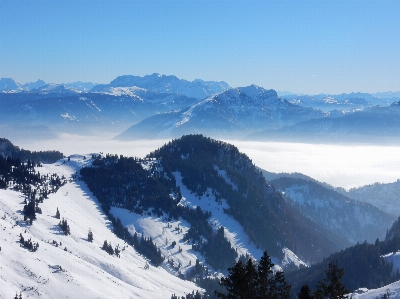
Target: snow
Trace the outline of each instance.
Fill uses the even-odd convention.
[[[350,298],[355,299],[372,299],[383,298],[384,294],[389,294],[388,298],[392,299],[396,299],[400,298],[400,281],[398,281],[381,288],[369,290],[365,288],[361,288],[355,291],[354,293],[350,294]]]
[[[146,260],[112,233],[111,223],[102,211],[98,202],[83,182],[71,180],[56,193],[50,195],[40,206],[43,213],[37,215],[37,220],[30,226],[24,223],[21,211],[23,206],[23,194],[10,190],[0,190],[0,298],[11,298],[21,291],[23,298],[77,298],[77,294],[82,298],[170,298],[173,293],[180,295],[199,289],[194,284],[171,275],[161,267],[157,268],[152,266],[148,270],[144,269]],[[73,155],[69,163],[65,160],[39,168],[40,174],[55,173],[69,178],[83,166],[89,162],[90,155]],[[60,232],[55,214],[57,206],[62,217],[66,219],[71,229],[71,236],[65,236]],[[31,238],[34,243],[38,242],[40,246],[36,252],[30,252],[25,248],[19,246],[19,238],[20,232],[26,240]],[[121,257],[111,256],[101,249],[104,240],[110,241],[113,246],[120,245]],[[93,231],[94,240],[92,244],[86,240],[89,228]],[[62,245],[55,247],[53,240]],[[146,221],[141,225],[146,228]]]

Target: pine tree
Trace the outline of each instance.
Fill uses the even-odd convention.
[[[317,288],[314,293],[314,299],[343,299],[348,297],[344,295],[349,294],[349,290],[345,287],[341,281],[342,277],[344,274],[344,269],[338,267],[337,263],[330,262],[328,266],[328,270],[326,272],[326,278],[318,283]]]
[[[311,295],[311,290],[308,284],[304,285],[303,285],[298,295],[298,299],[312,299],[314,298],[312,294]]]
[[[89,228],[88,237],[88,241],[91,242],[93,241],[93,234],[91,230]]]
[[[58,206],[57,209],[55,217],[58,219],[60,219],[60,213],[58,209]]]
[[[107,250],[108,246],[108,244],[106,240],[105,240],[102,247],[103,250]]]
[[[265,251],[257,266],[255,265],[251,258],[247,261],[245,266],[240,259],[232,268],[228,268],[229,275],[221,279],[220,285],[226,288],[226,292],[222,293],[217,291],[215,293],[217,297],[227,299],[236,298],[245,299],[249,298],[254,299],[289,299],[290,286],[286,283],[283,272],[277,272],[274,276],[272,269],[274,265],[266,252]]]

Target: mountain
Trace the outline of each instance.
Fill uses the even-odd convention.
[[[28,91],[33,89],[40,88],[46,85],[48,83],[46,83],[42,80],[39,79],[35,82],[30,82],[22,85],[21,88],[23,90],[24,90]]]
[[[231,89],[203,100],[195,104],[182,109],[150,117],[131,127],[119,135],[114,139],[122,140],[164,138],[179,137],[185,134],[203,133],[216,138],[226,138],[227,135],[231,138],[240,138],[263,128],[278,128],[305,120],[316,118],[320,118],[326,116],[321,111],[302,107],[292,104],[278,97],[274,90],[269,90],[253,85],[247,87]]]
[[[369,107],[378,105],[383,106],[387,106],[392,102],[400,100],[398,93],[383,93],[373,94],[357,92],[347,94],[327,95],[329,94],[307,95],[292,94],[287,92],[281,96],[285,99],[294,104],[306,107],[312,107],[327,112],[334,110],[351,111],[361,110]]]
[[[12,78],[0,78],[0,91],[8,91],[19,90],[20,86],[19,84],[15,82]]]
[[[345,190],[337,190],[347,196],[358,201],[368,203],[375,206],[384,211],[397,217],[400,215],[400,208],[398,204],[398,200],[400,196],[400,181],[398,180],[391,183],[376,183],[369,185],[362,186],[357,188],[353,188],[347,191]]]
[[[228,84],[224,82],[206,81],[198,79],[192,81],[188,81],[183,79],[179,79],[175,76],[171,75],[161,75],[155,73],[151,75],[147,75],[143,77],[130,75],[119,76],[107,85],[98,85],[92,88],[91,92],[101,92],[111,87],[138,87],[162,93],[171,93],[184,95],[191,98],[203,99],[216,93],[222,92],[230,88]]]
[[[70,157],[70,161],[62,160],[54,164],[43,164],[42,167],[35,168],[35,172],[39,171],[43,182],[35,185],[35,190],[41,190],[47,183],[50,189],[52,185],[50,178],[55,179],[65,178],[65,183],[55,192],[49,194],[42,203],[38,202],[40,209],[32,225],[25,221],[23,213],[24,199],[29,200],[28,196],[15,188],[0,189],[0,226],[2,234],[0,257],[1,272],[0,279],[0,298],[12,298],[21,292],[23,298],[113,298],[161,298],[170,299],[172,294],[182,296],[201,289],[191,282],[182,280],[171,274],[162,267],[155,267],[131,246],[115,236],[112,225],[101,209],[99,203],[83,182],[76,179],[76,173],[82,167],[86,166],[90,156],[85,159],[80,155]],[[102,249],[105,240],[114,248],[119,248],[120,253],[111,255]],[[70,235],[65,235],[59,225],[62,220],[66,221],[70,230]],[[88,231],[92,231],[93,241],[88,241]],[[57,209],[61,215],[61,220],[55,217]],[[9,181],[13,186],[17,187],[14,181]]]
[[[231,228],[236,226],[243,236],[238,240],[230,239],[232,246],[239,248],[250,242],[262,250],[266,249],[272,255],[281,259],[283,246],[288,248],[301,258],[308,261],[317,260],[339,248],[343,248],[349,243],[340,237],[332,234],[320,227],[316,230],[316,225],[287,205],[281,195],[266,183],[262,175],[252,164],[248,157],[240,153],[234,146],[198,135],[189,135],[169,143],[149,155],[150,159],[156,159],[148,168],[152,170],[154,182],[146,184],[152,188],[142,187],[143,197],[135,195],[143,180],[130,173],[136,168],[134,161],[129,160],[120,165],[111,159],[98,162],[99,170],[86,169],[82,172],[83,178],[99,200],[106,205],[122,207],[137,213],[153,208],[152,212],[170,219],[180,216],[192,225],[192,230],[186,238],[200,250],[209,250],[200,242],[202,233],[207,240],[212,237],[211,232],[222,225],[225,230],[225,236],[232,236]],[[204,209],[204,213],[202,222],[193,222],[191,212],[184,210],[191,207]],[[218,260],[222,261],[229,257],[225,252]],[[177,198],[176,203],[171,202],[170,194],[174,194],[173,198]],[[125,187],[124,180],[129,181],[129,188]],[[207,222],[212,224],[211,231]],[[154,204],[149,205],[150,198]],[[213,217],[207,216],[210,211]],[[122,167],[126,164],[126,171]],[[247,252],[238,250],[242,254]]]
[[[382,107],[378,106],[372,107],[336,118],[322,118],[305,121],[289,126],[274,130],[266,130],[249,135],[246,139],[262,141],[269,140],[301,141],[306,142],[356,142],[371,143],[375,142],[394,143],[400,142],[398,131],[400,124],[400,102],[396,102],[387,107]]]
[[[355,201],[333,190],[327,188],[316,182],[301,178],[296,178],[284,177],[269,181],[276,189],[282,191],[286,202],[292,204],[294,208],[312,221],[333,233],[344,237],[353,244],[366,241],[371,243],[375,242],[376,238],[384,239],[387,229],[390,228],[397,217],[387,213],[370,204]]]
[[[5,137],[12,138],[18,136],[25,138],[43,139],[47,136],[53,138],[61,133],[69,133],[81,135],[106,134],[114,135],[119,132],[149,116],[185,106],[198,101],[182,95],[167,93],[161,93],[138,88],[130,89],[130,93],[115,94],[85,93],[69,89],[62,85],[46,85],[28,92],[8,93],[0,93],[0,127],[4,128]]]
[[[96,84],[91,82],[87,82],[75,81],[77,82],[67,83],[62,84],[67,88],[73,89],[77,90],[81,92],[87,92],[95,86],[98,84]]]

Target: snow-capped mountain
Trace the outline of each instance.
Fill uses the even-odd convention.
[[[228,84],[224,82],[206,81],[198,79],[192,81],[188,81],[183,79],[179,79],[175,76],[171,75],[163,75],[155,73],[151,75],[147,75],[143,77],[130,75],[119,76],[107,85],[96,85],[90,92],[100,92],[107,91],[108,88],[113,87],[138,87],[163,93],[171,93],[184,95],[191,98],[203,99],[213,94],[222,92],[230,88]]]
[[[400,124],[400,102],[395,102],[387,107],[376,106],[342,116],[343,117],[313,119],[274,130],[267,130],[255,133],[246,138],[250,140],[285,140],[309,142],[360,142],[369,143],[380,142],[393,143],[400,142],[398,131]]]
[[[130,88],[117,93],[118,88],[113,88],[109,94],[97,93],[84,93],[66,88],[62,85],[46,85],[28,92],[8,93],[0,93],[0,125],[7,129],[3,131],[9,135],[3,137],[11,138],[23,134],[27,138],[43,139],[47,136],[53,136],[65,132],[82,135],[97,134],[103,134],[107,133],[111,136],[116,134],[147,117],[191,104],[198,101],[182,95],[167,93],[161,93],[138,88]]]
[[[203,133],[216,138],[224,138],[229,134],[230,138],[239,138],[253,132],[268,128],[279,128],[283,126],[293,124],[303,120],[325,117],[325,115],[322,111],[302,107],[292,104],[278,97],[274,90],[266,90],[261,87],[253,85],[247,87],[235,88],[207,98],[191,106],[189,106],[178,111],[174,111],[150,117],[133,126],[115,138],[126,140],[138,138],[163,138],[178,137],[186,134]]]
[[[379,105],[382,106],[387,106],[392,102],[400,100],[398,93],[383,93],[373,94],[357,92],[347,94],[329,95],[328,94],[308,95],[300,95],[287,93],[283,93],[282,97],[292,103],[302,106],[315,108],[327,112],[334,110],[338,110],[351,112],[364,109],[368,107]]]
[[[371,243],[375,242],[376,238],[383,240],[385,237],[386,231],[390,228],[397,217],[387,213],[370,204],[355,201],[333,190],[327,188],[316,182],[301,178],[282,177],[282,178],[271,180],[270,183],[276,188],[284,193],[284,197],[287,202],[292,204],[298,211],[319,225],[332,232],[346,238],[351,243],[363,242],[366,240]]]
[[[90,82],[89,82],[75,81],[77,82],[67,83],[62,84],[67,88],[77,90],[81,92],[87,92],[95,86],[97,85],[97,84]]]

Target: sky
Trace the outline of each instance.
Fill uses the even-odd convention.
[[[85,0],[81,1],[35,0],[0,0],[0,77],[11,78],[22,84],[40,79],[53,83],[65,83],[77,81],[88,81],[96,83],[108,83],[118,76],[127,74],[142,76],[154,73],[173,75],[186,80],[198,79],[227,82],[232,87],[246,86],[252,84],[277,90],[311,94],[326,93],[398,91],[400,87],[400,60],[397,55],[400,51],[400,1],[396,0],[276,0],[250,1],[238,0],[181,0],[144,1],[136,0],[123,1]]]

